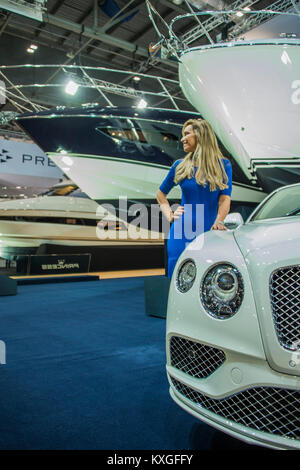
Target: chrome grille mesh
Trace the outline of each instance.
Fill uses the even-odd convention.
[[[260,387],[249,389],[227,398],[219,399],[212,399],[176,380],[172,378],[172,382],[178,392],[198,406],[229,420],[253,429],[285,437],[300,440],[300,413],[299,409],[300,391],[267,387]]]
[[[281,268],[272,273],[270,284],[270,293],[273,318],[278,339],[282,346],[291,350],[295,350],[300,341],[300,266],[292,266]]]
[[[224,351],[177,336],[172,336],[170,340],[170,349],[171,365],[176,368],[194,377],[201,378],[206,378],[216,370],[226,360]]]

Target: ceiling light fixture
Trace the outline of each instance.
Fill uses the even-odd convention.
[[[142,98],[139,102],[137,106],[140,110],[141,109],[146,108],[148,104],[147,101]]]
[[[33,53],[38,49],[38,46],[34,44],[31,44],[30,47],[27,48],[27,52],[32,54]]]
[[[65,92],[70,95],[75,95],[79,87],[79,85],[72,80],[69,80],[65,88]]]

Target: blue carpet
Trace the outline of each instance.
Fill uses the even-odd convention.
[[[143,278],[55,284],[19,285],[17,295],[13,297],[2,297],[0,301],[0,339],[6,343],[6,364],[0,365],[0,450],[56,449],[147,449],[210,449],[216,436],[224,436],[181,410],[169,396],[165,367],[165,319],[145,316]]]

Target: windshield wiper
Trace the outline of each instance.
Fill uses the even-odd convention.
[[[289,216],[298,215],[296,214],[300,213],[300,207],[297,208],[285,214],[285,216]]]

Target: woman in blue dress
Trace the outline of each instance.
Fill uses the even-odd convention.
[[[183,126],[181,141],[184,149],[187,154],[184,159],[175,161],[168,174],[162,183],[157,193],[157,200],[164,215],[171,224],[171,226],[167,243],[168,259],[168,277],[171,278],[177,260],[186,247],[197,235],[210,230],[226,230],[224,220],[230,209],[230,204],[232,185],[232,169],[230,161],[222,156],[216,137],[209,123],[204,120],[189,119]],[[173,212],[166,196],[176,184],[180,185],[182,192],[181,205]]]

